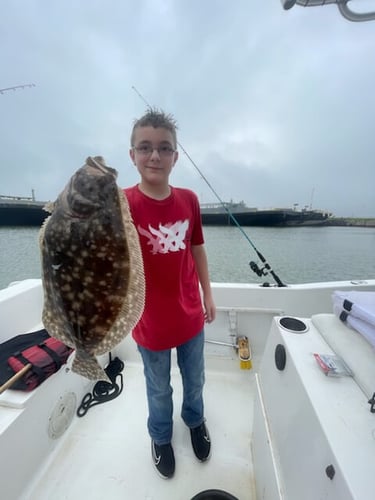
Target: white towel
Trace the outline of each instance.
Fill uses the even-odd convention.
[[[375,326],[368,323],[350,314],[346,311],[341,308],[340,305],[334,304],[333,310],[335,315],[342,321],[360,334],[375,348]]]
[[[341,307],[344,310],[351,316],[359,319],[375,327],[375,292],[349,291],[350,292],[334,291],[333,298],[334,305]]]

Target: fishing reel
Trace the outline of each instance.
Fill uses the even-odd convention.
[[[263,268],[259,268],[258,264],[256,262],[252,261],[249,264],[252,271],[260,277],[265,276],[266,276],[269,274],[268,272],[270,268],[270,267],[267,263]]]
[[[286,286],[275,273],[270,266],[265,260],[263,256],[258,252],[257,252],[261,259],[264,264],[264,267],[260,268],[257,263],[253,261],[249,262],[250,267],[252,271],[260,277],[269,275],[270,273],[272,276],[275,280],[278,287],[282,287]],[[263,283],[262,287],[268,287],[273,286],[269,284],[270,283]]]

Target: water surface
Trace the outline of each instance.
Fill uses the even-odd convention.
[[[290,283],[375,278],[375,228],[347,227],[314,227],[280,228],[246,227],[244,231],[257,250],[261,252],[273,269],[283,282]],[[250,270],[249,263],[252,259],[263,267],[253,248],[238,228],[205,226],[204,230],[211,280],[218,282],[273,282],[272,277],[259,278]],[[41,274],[38,236],[39,228],[18,228],[0,228],[0,288],[7,286],[10,282],[30,278],[39,278]]]

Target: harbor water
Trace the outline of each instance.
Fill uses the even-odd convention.
[[[254,260],[260,268],[264,266],[254,250],[252,244],[263,255],[274,271],[285,284],[325,281],[357,280],[375,278],[375,228],[353,227],[289,227],[281,228],[259,227],[243,227],[247,239],[237,227],[219,227],[205,226],[204,231],[211,278],[212,282],[275,283],[270,275],[260,278],[250,269],[249,262]],[[0,227],[0,290],[12,282],[28,278],[37,278],[41,276],[39,244],[38,239],[39,229],[34,227]]]

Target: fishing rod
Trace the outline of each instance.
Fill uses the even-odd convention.
[[[210,189],[235,225],[240,231],[253,249],[264,265],[261,269],[253,260],[249,264],[251,269],[260,277],[265,276],[269,273],[274,279],[278,286],[282,287],[286,286],[273,270],[260,251],[256,247],[227,206],[222,200],[216,191],[205,176],[201,170],[188,153],[180,142],[177,140],[177,144],[197,171],[201,177]],[[141,100],[145,103],[148,108],[152,107],[134,85],[132,88],[137,94]]]

